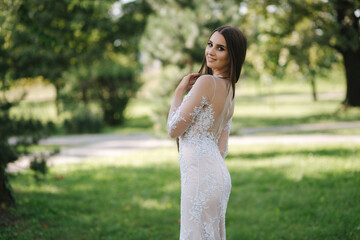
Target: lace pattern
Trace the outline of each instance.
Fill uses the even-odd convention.
[[[231,181],[229,173],[218,145],[219,138],[213,133],[218,131],[214,127],[215,118],[214,102],[210,102],[208,95],[193,92],[193,88],[185,97],[180,106],[172,107],[168,122],[168,128],[169,134],[178,131],[182,134],[179,137],[179,159],[181,178],[181,219],[180,240],[226,240],[225,221],[226,210],[231,188]],[[231,119],[226,125],[222,131],[229,134],[231,122]],[[213,93],[213,88],[208,91]]]
[[[223,131],[226,131],[227,136],[229,136],[231,128],[232,118],[230,118],[230,119],[227,123]],[[225,147],[224,151],[221,151],[221,153],[224,159],[228,154],[228,142],[226,141]]]

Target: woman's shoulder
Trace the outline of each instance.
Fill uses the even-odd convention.
[[[195,88],[199,88],[203,89],[212,90],[215,86],[215,80],[212,75],[200,75],[196,80],[194,86]]]
[[[201,75],[198,79],[199,81],[201,79],[203,81],[207,81],[212,80],[213,81],[214,80],[214,76],[209,74],[203,74],[205,75]]]
[[[215,80],[213,76],[208,74],[203,75],[199,76],[197,80],[196,79],[196,84],[199,85],[204,85],[204,84],[209,86],[210,85],[214,85],[212,84],[208,84],[211,83],[215,83]]]
[[[192,89],[192,92],[194,92],[194,94],[198,94],[204,96],[205,96],[209,99],[212,99],[214,95],[215,91],[215,80],[212,75],[201,75],[196,81]]]

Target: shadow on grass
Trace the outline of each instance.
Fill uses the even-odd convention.
[[[112,133],[116,132],[123,133],[133,133],[146,132],[153,131],[153,123],[150,118],[149,116],[140,116],[142,117],[137,117],[125,119],[125,121],[123,125],[119,126],[108,126],[104,128],[103,133]]]
[[[234,116],[233,118],[233,122],[236,126],[239,125],[238,127],[253,127],[276,126],[288,126],[302,124],[308,124],[325,122],[348,121],[358,121],[360,117],[355,115],[347,116],[343,116],[337,115],[333,113],[328,114],[317,114],[301,117],[273,117],[269,116],[259,117],[261,116],[253,117],[246,116],[242,117]],[[231,129],[238,131],[242,129]]]
[[[125,120],[124,128],[125,127],[131,127],[135,128],[146,129],[151,128],[153,123],[152,122],[149,116],[140,116],[142,117],[130,118]]]
[[[232,190],[227,213],[227,234],[229,239],[275,240],[284,239],[335,240],[342,239],[351,240],[360,239],[360,217],[358,213],[360,209],[359,201],[360,195],[358,188],[360,181],[360,175],[350,171],[339,174],[323,174],[320,178],[304,177],[298,181],[292,180],[284,176],[280,171],[264,168],[257,168],[251,171],[231,170],[232,182]]]

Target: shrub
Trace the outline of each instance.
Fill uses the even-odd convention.
[[[124,123],[124,111],[128,103],[130,98],[134,96],[140,85],[135,77],[135,71],[133,67],[125,66],[116,62],[107,60],[109,61],[102,61],[92,66],[80,66],[64,74],[64,76],[67,80],[67,84],[61,91],[61,97],[65,110],[72,110],[74,101],[85,105],[96,102],[100,106],[103,113],[103,120],[110,125],[118,125]],[[81,119],[82,116],[75,117]]]
[[[47,160],[52,156],[58,153],[59,153],[60,149],[58,148],[55,149],[50,151],[49,151],[38,153],[36,153],[32,156],[30,157],[32,158],[30,162],[30,168],[33,172],[34,179],[37,181],[40,181],[45,180],[48,169]]]
[[[66,119],[63,124],[64,128],[67,133],[96,133],[100,132],[103,126],[103,120],[97,115],[89,111],[84,111],[84,110],[77,113],[70,119]]]

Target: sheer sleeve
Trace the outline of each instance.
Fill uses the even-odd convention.
[[[218,146],[221,154],[224,159],[225,159],[226,155],[227,157],[228,151],[228,140],[230,132],[232,119],[231,117],[230,119],[221,133],[221,134],[218,141]]]
[[[211,76],[205,76],[205,75],[198,78],[189,93],[185,96],[183,100],[179,98],[174,97],[169,113],[167,125],[168,132],[171,137],[175,138],[181,136],[186,130],[203,107],[208,104],[213,99],[215,89],[214,80]],[[210,80],[213,79],[213,81]]]

